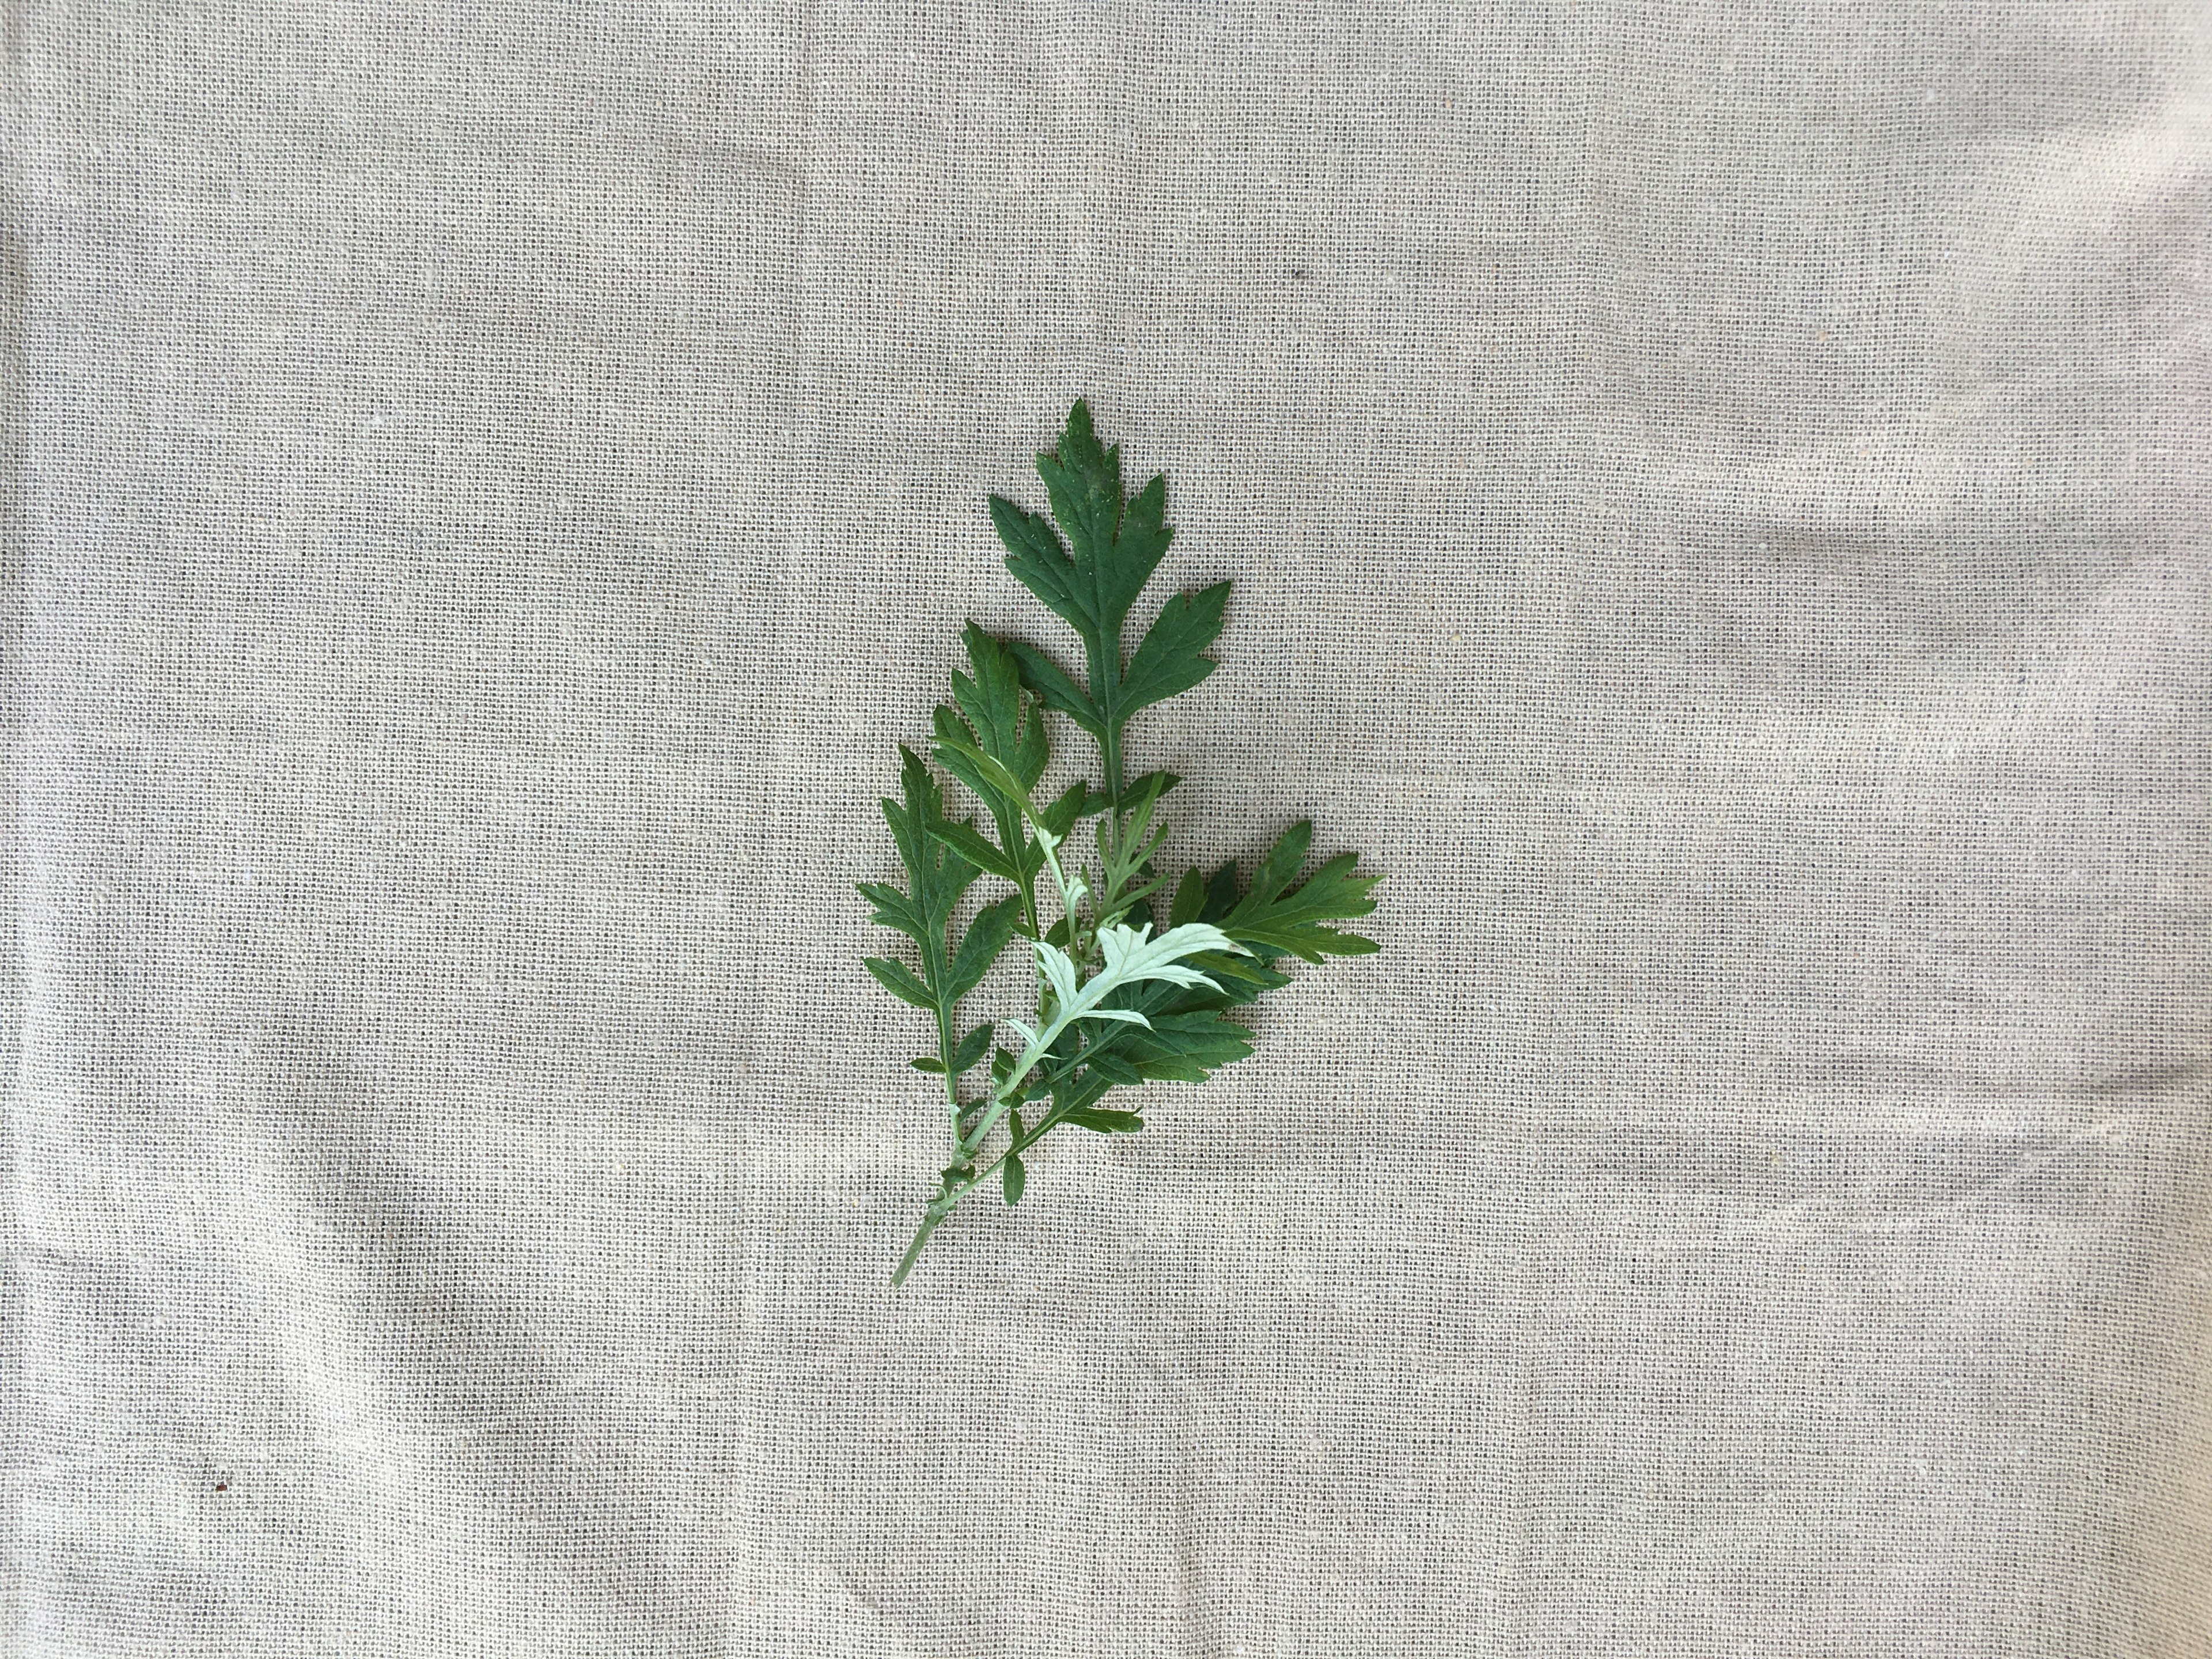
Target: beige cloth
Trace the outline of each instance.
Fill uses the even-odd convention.
[[[1459,6],[158,3],[78,0],[9,9],[6,358],[20,1050],[12,1057],[9,1653],[33,1656],[1048,1656],[2142,1657],[2212,1652],[2207,1509],[2207,410],[2208,21],[2192,5]],[[1139,472],[1169,475],[1176,583],[1236,580],[1220,673],[1139,725],[1139,763],[1173,766],[1183,853],[1252,854],[1295,816],[1385,868],[1378,957],[1308,971],[1264,1010],[1260,1054],[1202,1089],[1156,1088],[1141,1139],[1051,1143],[1020,1209],[968,1206],[896,1297],[884,1285],[942,1155],[915,1025],[859,968],[876,938],[850,884],[894,867],[874,805],[944,688],[962,620],[1055,638],[997,561],[985,494],[1042,501],[1027,459],[1083,393]]]

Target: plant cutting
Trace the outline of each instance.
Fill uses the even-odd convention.
[[[1049,517],[994,495],[989,508],[1012,574],[1076,634],[1081,678],[1044,649],[966,627],[967,670],[951,674],[951,700],[934,710],[931,756],[975,805],[959,811],[927,761],[902,744],[902,797],[882,804],[908,884],[859,884],[878,922],[910,942],[904,956],[866,957],[866,968],[890,994],[928,1016],[936,1050],[908,1063],[941,1082],[952,1152],[892,1282],[902,1285],[934,1231],[968,1195],[988,1183],[1012,1206],[1027,1190],[1027,1154],[1056,1129],[1133,1134],[1145,1127],[1132,1091],[1158,1081],[1197,1082],[1251,1052],[1251,1032],[1230,1012],[1291,982],[1283,961],[1373,953],[1377,944],[1334,925],[1370,914],[1375,876],[1343,853],[1307,872],[1311,823],[1291,824],[1245,880],[1235,861],[1171,879],[1160,866],[1169,828],[1161,805],[1182,779],[1162,769],[1127,775],[1128,726],[1138,713],[1204,681],[1218,665],[1206,652],[1223,630],[1230,582],[1170,596],[1131,653],[1124,649],[1131,613],[1170,544],[1163,477],[1125,495],[1120,452],[1099,444],[1086,404],[1076,402],[1054,450],[1037,456]],[[1024,1015],[969,1021],[961,1006],[1009,951],[1028,958],[1034,995]],[[1052,749],[1048,712],[1087,735],[1100,775],[1042,794]],[[1095,860],[1076,844],[1086,823]]]

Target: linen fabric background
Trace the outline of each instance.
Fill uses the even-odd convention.
[[[2169,1656],[2209,1652],[2206,442],[2212,22],[2197,4],[1631,5],[24,3],[9,6],[5,345],[15,826],[6,1652],[44,1658],[211,1656]],[[985,495],[1042,501],[1030,464],[1081,394],[1181,527],[1162,586],[1237,582],[1216,676],[1139,723],[1138,763],[1174,768],[1178,857],[1253,856],[1297,816],[1384,871],[1376,957],[1308,971],[1258,1013],[1259,1054],[1203,1088],[1157,1087],[1141,1138],[1050,1142],[1020,1208],[968,1204],[896,1295],[885,1284],[945,1153],[914,1016],[860,969],[883,943],[850,884],[896,868],[874,804],[945,690],[962,623],[1064,641],[1000,563]]]

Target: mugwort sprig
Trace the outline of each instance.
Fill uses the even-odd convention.
[[[1024,1154],[1061,1127],[1114,1134],[1142,1130],[1139,1110],[1102,1103],[1156,1081],[1197,1082],[1251,1052],[1251,1032],[1229,1013],[1290,982],[1282,961],[1373,953],[1376,942],[1334,925],[1372,913],[1375,876],[1343,853],[1306,872],[1311,824],[1292,824],[1245,880],[1234,862],[1170,883],[1158,864],[1168,830],[1159,806],[1181,779],[1164,770],[1127,775],[1127,726],[1139,711],[1201,683],[1218,666],[1206,653],[1223,629],[1230,582],[1170,597],[1130,653],[1124,652],[1129,617],[1170,544],[1163,477],[1125,494],[1119,450],[1100,446],[1086,404],[1077,402],[1054,449],[1037,458],[1050,516],[993,496],[990,509],[1012,574],[1073,629],[1081,649],[1081,678],[1042,648],[966,628],[967,670],[951,675],[951,700],[934,711],[932,757],[981,809],[961,816],[924,758],[902,746],[902,798],[882,802],[908,884],[860,884],[878,922],[906,937],[906,955],[866,958],[866,966],[887,992],[929,1016],[936,1050],[909,1063],[942,1081],[952,1152],[892,1282],[902,1284],[935,1230],[968,1194],[994,1179],[1006,1204],[1019,1203],[1028,1182]],[[1035,1005],[1026,1016],[964,1024],[960,1005],[1017,942],[1034,969]],[[1091,738],[1102,776],[1039,799],[1051,751],[1046,711],[1066,719]],[[1077,827],[1094,819],[1095,863],[1070,855]],[[968,902],[979,880],[989,884],[984,902]]]

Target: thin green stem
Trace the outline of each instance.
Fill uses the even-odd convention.
[[[957,1079],[953,1073],[952,1065],[956,1051],[956,1042],[951,1005],[940,1002],[937,1010],[940,1039],[940,1054],[946,1093],[957,1122],[962,1106],[958,1093]]]
[[[1118,714],[1119,690],[1121,670],[1121,640],[1102,641],[1091,636],[1085,639],[1091,694],[1105,719],[1098,738],[1104,784],[1109,801],[1109,842],[1118,860],[1121,840],[1122,798],[1125,786],[1121,744],[1123,721]]]
[[[1102,762],[1115,829],[1115,843],[1118,855],[1122,797],[1125,783],[1120,722],[1109,719],[1100,739]]]
[[[924,1249],[932,1234],[950,1215],[964,1196],[998,1171],[1009,1158],[1028,1148],[1060,1121],[1063,1114],[1052,1110],[1020,1136],[1012,1139],[997,1156],[973,1170],[967,1178],[947,1188],[927,1207],[923,1218],[891,1279],[894,1288],[902,1285]]]
[[[919,1257],[934,1230],[950,1212],[949,1208],[940,1212],[933,1206],[925,1217],[894,1273],[890,1281],[894,1288],[902,1285]]]
[[[1050,1113],[1021,1137],[1011,1139],[1006,1148],[987,1163],[977,1167],[973,1180],[962,1188],[963,1193],[982,1182],[1002,1166],[1010,1157],[1016,1155],[1036,1141],[1046,1131],[1060,1121],[1060,1115]]]
[[[958,1150],[963,1160],[971,1158],[1000,1120],[1021,1097],[1021,1091],[1028,1076],[1072,1021],[1065,1010],[1041,1031],[1036,1042],[1000,1085],[974,1129],[960,1139]]]

